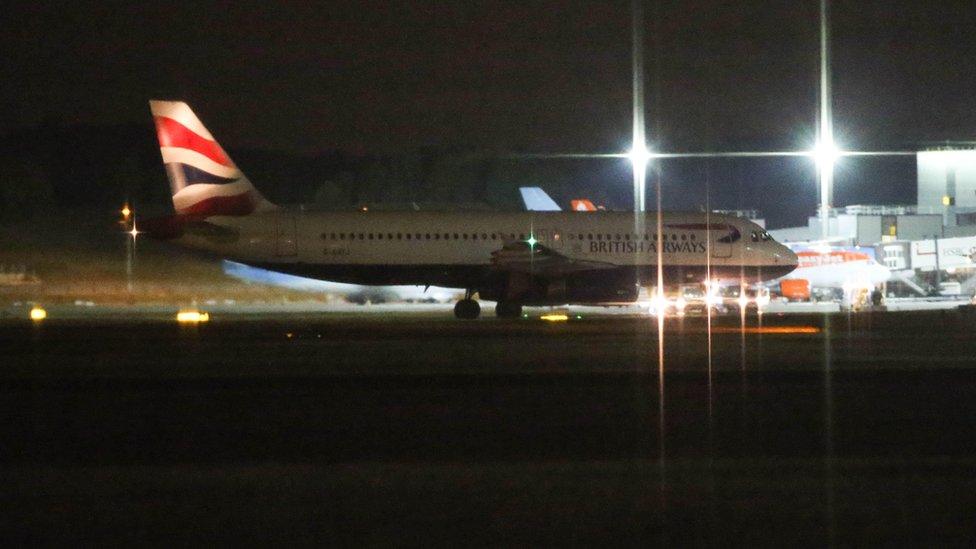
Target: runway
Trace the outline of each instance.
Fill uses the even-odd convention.
[[[740,327],[737,317],[719,319],[710,334],[704,319],[673,319],[666,322],[663,390],[659,376],[657,325],[647,317],[589,314],[554,324],[537,320],[455,322],[445,310],[419,312],[214,315],[211,323],[181,326],[165,316],[51,319],[37,324],[18,319],[0,320],[4,364],[0,371],[0,471],[3,531],[14,542],[248,542],[429,545],[565,544],[754,544],[969,543],[975,538],[971,512],[976,504],[976,319],[953,311],[843,315],[765,315]]]

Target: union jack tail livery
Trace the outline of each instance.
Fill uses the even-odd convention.
[[[162,157],[170,184],[176,214],[194,216],[244,216],[256,211],[270,210],[276,208],[263,197],[234,163],[199,120],[185,102],[151,100],[150,105],[157,132]]]

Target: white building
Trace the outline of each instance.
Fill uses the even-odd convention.
[[[948,143],[935,145],[917,153],[917,203],[920,212],[942,214],[945,228],[976,225],[976,143]]]

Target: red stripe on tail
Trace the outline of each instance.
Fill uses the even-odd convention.
[[[224,166],[234,166],[231,161],[217,143],[202,137],[173,119],[165,117],[154,117],[159,142],[161,147],[172,147],[193,150]]]

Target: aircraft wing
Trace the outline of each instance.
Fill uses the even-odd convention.
[[[507,241],[501,249],[492,252],[491,263],[496,270],[517,273],[522,273],[546,277],[556,277],[576,272],[612,269],[619,267],[610,263],[578,260],[567,257],[542,244],[523,241]]]

